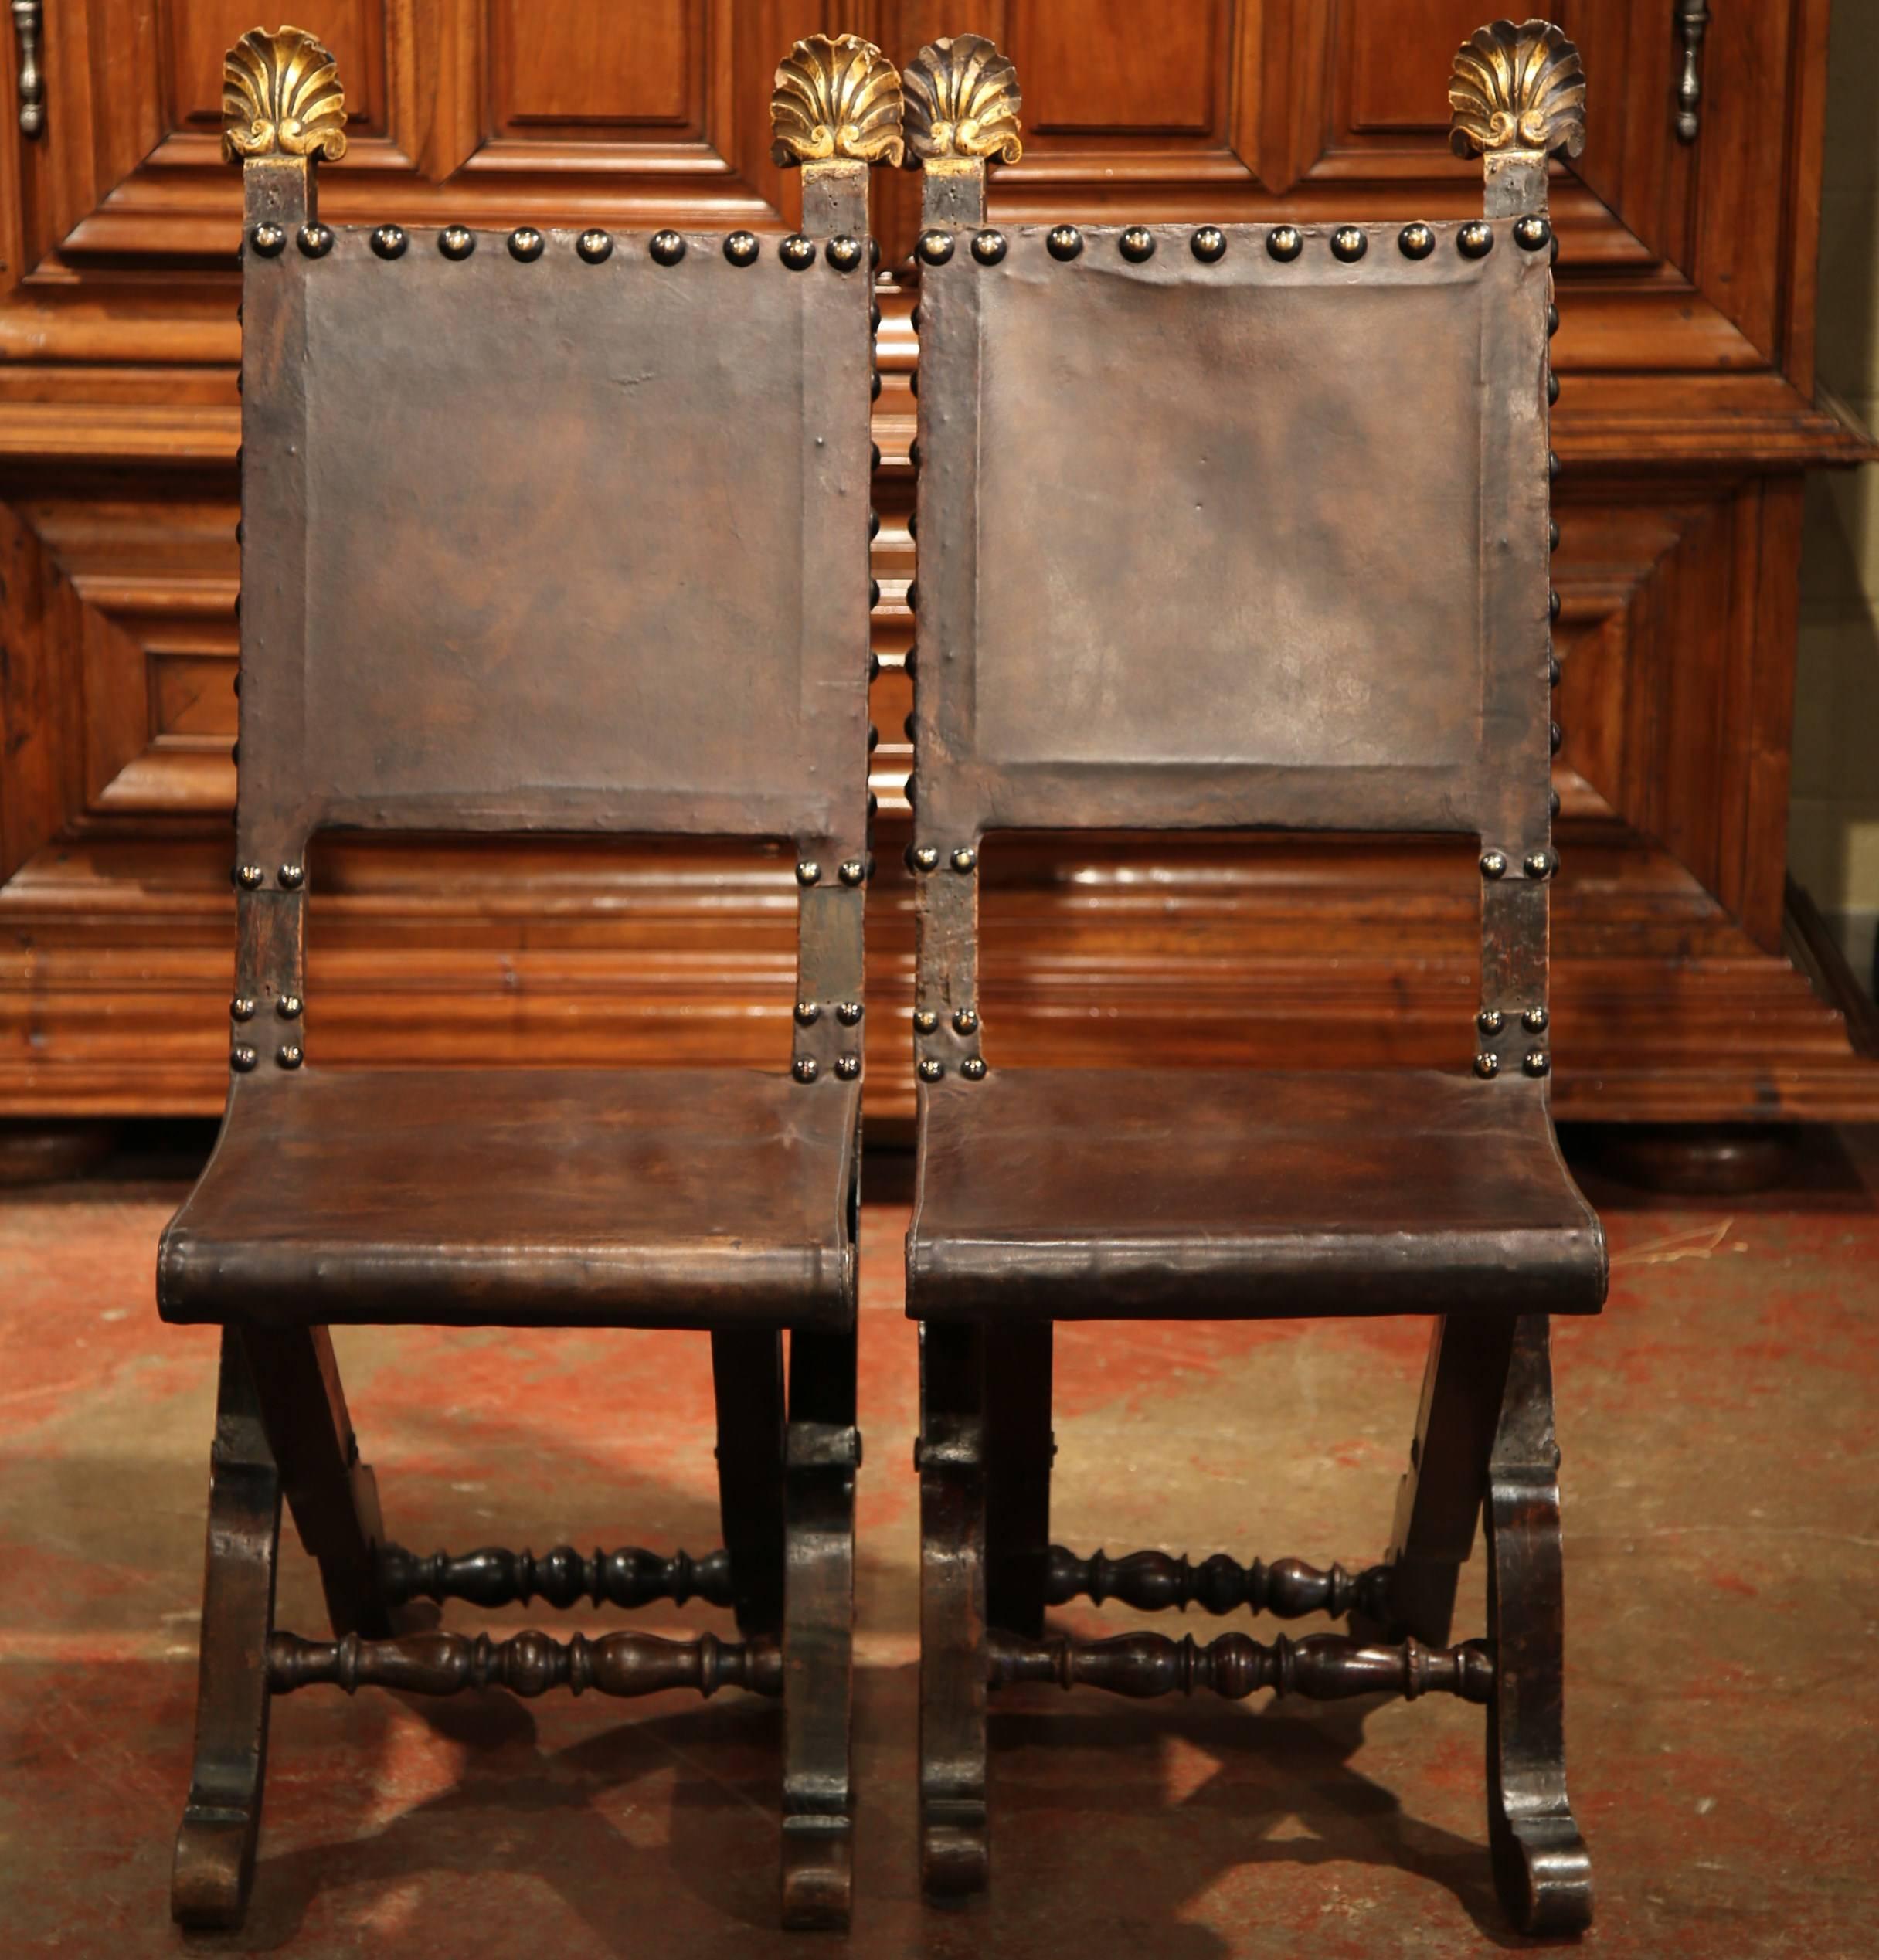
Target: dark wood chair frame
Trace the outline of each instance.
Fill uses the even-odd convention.
[[[772,110],[780,161],[803,165],[804,229],[786,240],[517,232],[482,240],[485,277],[541,314],[612,256],[617,293],[637,280],[693,278],[702,317],[722,290],[756,296],[783,321],[802,320],[803,429],[785,436],[814,459],[817,516],[801,524],[803,713],[800,754],[749,772],[764,793],[608,775],[605,739],[593,779],[566,786],[533,756],[504,779],[492,748],[466,742],[453,762],[488,793],[412,794],[402,767],[436,730],[388,732],[383,776],[335,791],[304,726],[308,616],[346,598],[308,589],[308,396],[334,382],[309,341],[308,283],[341,272],[420,297],[462,269],[479,241],[457,226],[419,241],[395,226],[337,233],[318,220],[314,166],[345,151],[344,100],[331,56],[310,34],[254,29],[229,53],[224,154],[244,167],[242,729],[229,1106],[219,1160],[243,1136],[256,1162],[216,1163],[165,1237],[158,1293],[165,1318],[223,1324],[211,1486],[194,1771],[175,1854],[173,1914],[192,1928],[239,1925],[250,1887],[260,1817],[270,1696],[318,1683],[445,1694],[491,1685],[530,1697],[559,1685],[617,1696],[732,1684],[783,1700],[783,1921],[793,1927],[845,1927],[851,1897],[850,1710],[856,1425],[854,1238],[862,1051],[863,912],[870,837],[865,779],[870,367],[868,166],[900,159],[899,74],[876,49],[851,36],[800,42],[780,69]],[[741,1299],[720,1259],[681,1310],[686,1267],[666,1276],[664,1311],[562,1313],[580,1289],[579,1258],[562,1260],[559,1291],[441,1314],[400,1312],[406,1276],[365,1259],[331,1315],[277,1304],[314,1282],[276,1248],[270,1265],[206,1245],[199,1197],[212,1179],[263,1178],[277,1210],[294,1205],[294,1170],[263,1166],[321,1075],[304,1051],[306,845],[318,827],[775,836],[793,840],[800,905],[793,1061],[770,1104],[822,1102],[833,1251],[821,1272],[818,1313],[794,1324],[776,1286]],[[709,1328],[725,1548],[696,1558],[642,1551],[413,1554],[385,1539],[372,1472],[359,1456],[327,1330],[330,1320]],[[695,1596],[734,1609],[742,1641],[518,1634],[505,1641],[412,1629],[415,1601],[637,1605]],[[302,1640],[273,1623],[281,1499],[321,1577],[333,1639]],[[386,387],[429,355],[390,328],[370,358],[391,363]],[[419,705],[426,684],[421,656],[403,677]],[[770,750],[769,729],[747,732],[744,749]],[[620,647],[620,667],[663,651]]]
[[[1273,1690],[1318,1698],[1446,1692],[1486,1706],[1489,1826],[1497,1889],[1524,1931],[1569,1933],[1590,1920],[1590,1867],[1565,1792],[1561,1707],[1561,1554],[1547,1313],[1445,1300],[1439,1282],[1381,1306],[1289,1305],[1285,1293],[1239,1312],[1425,1311],[1434,1328],[1411,1459],[1385,1561],[1362,1573],[1214,1556],[1198,1564],[1157,1551],[1084,1558],[1048,1541],[1052,1316],[1024,1294],[1052,1256],[1048,1243],[936,1250],[924,1215],[942,1137],[969,1151],[971,1099],[990,1090],[977,977],[980,841],[994,828],[1175,827],[1470,832],[1480,849],[1482,970],[1475,1080],[1454,1087],[1508,1113],[1558,1161],[1546,1109],[1548,909],[1551,874],[1548,687],[1557,684],[1548,586],[1550,364],[1548,156],[1582,146],[1584,84],[1578,53],[1555,27],[1485,28],[1461,49],[1451,88],[1457,152],[1484,155],[1486,220],[1475,225],[1086,229],[984,228],[987,162],[1017,160],[1018,93],[1012,65],[979,36],[934,43],[903,75],[909,146],[923,165],[914,789],[919,942],[914,1047],[920,1087],[920,1191],[909,1242],[909,1312],[921,1320],[922,1684],[919,1777],[923,1880],[929,1897],[955,1900],[987,1884],[987,1690],[1023,1682],[1092,1684],[1130,1696]],[[1456,277],[1474,259],[1483,285],[1483,518],[1481,741],[1459,769],[1268,767],[1012,760],[975,712],[979,612],[980,468],[1001,429],[981,416],[981,365],[1001,356],[988,299],[994,280],[1261,280],[1411,290],[1428,275]],[[1045,1632],[1045,1609],[1079,1598],[1160,1608],[1350,1615],[1353,1633],[1259,1644],[1236,1632],[1201,1646],[1143,1633],[1089,1642]],[[1486,1504],[1488,1637],[1449,1645],[1458,1576]],[[1595,1310],[1604,1289],[1602,1241],[1561,1166],[1557,1179],[1583,1214],[1570,1246],[1578,1311]],[[1209,1305],[1184,1303],[1177,1273],[1156,1313],[1207,1318]],[[1158,496],[1151,434],[1143,435],[1143,480],[1118,495]],[[1120,604],[1120,636],[1150,630]],[[1079,1317],[1133,1310],[1079,1301]],[[1544,1288],[1507,1296],[1550,1305]]]

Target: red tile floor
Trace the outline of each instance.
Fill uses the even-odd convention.
[[[152,1248],[182,1183],[121,1165],[84,1183],[0,1196],[0,1955],[350,1955],[762,1956],[834,1948],[773,1931],[778,1730],[773,1707],[742,1698],[426,1701],[313,1690],[276,1704],[262,1855],[246,1931],[185,1942],[167,1919],[170,1841],[187,1776],[214,1337],[159,1326],[151,1303]],[[1614,1955],[1879,1955],[1879,1479],[1871,1411],[1879,1371],[1879,1146],[1820,1136],[1807,1189],[1729,1204],[1648,1200],[1597,1184],[1614,1251],[1609,1311],[1555,1339],[1568,1548],[1570,1774],[1600,1891],[1588,1950]],[[865,1212],[858,1734],[859,1886],[853,1951],[872,1955],[1465,1955],[1507,1947],[1483,1848],[1480,1711],[1458,1704],[1130,1704],[1026,1690],[994,1718],[994,1892],[983,1907],[936,1916],[916,1901],[912,1818],[916,1615],[914,1343],[899,1311],[900,1205],[883,1196]],[[1380,1550],[1417,1395],[1422,1330],[1389,1323],[1076,1326],[1060,1331],[1055,1536],[1068,1544],[1364,1561]],[[393,1534],[412,1545],[715,1544],[706,1344],[698,1336],[342,1333],[339,1353]],[[318,1588],[288,1532],[279,1623],[318,1632]],[[1458,1638],[1480,1629],[1480,1556],[1466,1574]],[[638,1617],[651,1630],[722,1619],[690,1608]],[[454,1607],[447,1624],[522,1621]]]

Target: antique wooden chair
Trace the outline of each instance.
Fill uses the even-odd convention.
[[[1584,82],[1578,53],[1552,26],[1496,23],[1463,46],[1452,81],[1457,148],[1486,153],[1483,222],[986,228],[985,162],[1020,151],[1012,65],[977,36],[930,46],[903,76],[908,141],[923,161],[913,869],[920,922],[915,1024],[920,1154],[907,1256],[909,1312],[922,1323],[922,1843],[929,1894],[960,1896],[987,1883],[987,1690],[1023,1681],[1088,1683],[1121,1693],[1453,1693],[1487,1705],[1490,1827],[1500,1895],[1523,1929],[1559,1931],[1586,1923],[1590,1881],[1561,1768],[1560,1548],[1548,1316],[1597,1310],[1606,1284],[1600,1227],[1563,1167],[1548,1115],[1549,641],[1549,153],[1582,145]],[[977,885],[986,832],[1081,826],[1446,832],[1478,838],[1483,954],[1473,1072],[1079,1071],[988,1068],[979,988]],[[1368,1572],[1141,1554],[1082,1558],[1048,1541],[1054,1320],[1411,1314],[1436,1316],[1422,1411],[1388,1562]],[[1075,1598],[1356,1616],[1355,1638],[1077,1640],[1043,1632],[1045,1608]],[[1487,1497],[1489,1637],[1449,1646],[1456,1582]]]
[[[753,236],[328,228],[315,211],[314,165],[345,148],[341,90],[331,57],[311,34],[247,33],[226,66],[225,152],[244,165],[243,542],[236,953],[227,1113],[214,1158],[161,1242],[158,1293],[165,1319],[224,1327],[212,1481],[195,1771],[176,1850],[172,1907],[186,1925],[239,1922],[255,1856],[270,1695],[318,1682],[452,1694],[470,1685],[629,1695],[729,1683],[783,1699],[783,1917],[791,1925],[844,1925],[848,1918],[856,1204],[866,876],[872,346],[867,168],[900,158],[899,74],[855,36],[800,41],[779,70],[772,108],[780,159],[803,163],[804,229],[777,243]],[[787,1071],[323,1068],[302,973],[309,837],[321,829],[693,834],[791,840],[800,902],[798,1005]],[[372,1473],[358,1457],[326,1331],[331,1324],[409,1323],[709,1330],[725,1549],[697,1559],[639,1551],[414,1555],[384,1541]],[[392,1634],[413,1598],[627,1605],[694,1595],[733,1608],[745,1640]],[[321,1574],[335,1639],[305,1641],[271,1623],[281,1495]]]

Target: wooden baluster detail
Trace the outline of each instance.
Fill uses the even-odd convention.
[[[399,1605],[416,1598],[465,1600],[488,1608],[539,1600],[565,1611],[583,1601],[630,1608],[666,1599],[681,1605],[695,1596],[719,1607],[732,1605],[734,1598],[729,1553],[720,1548],[695,1560],[681,1549],[668,1557],[634,1546],[584,1557],[572,1547],[559,1546],[539,1557],[532,1553],[488,1546],[460,1555],[442,1551],[422,1556],[394,1544],[378,1551],[379,1585],[387,1604]]]
[[[578,1634],[565,1643],[532,1629],[498,1642],[485,1636],[438,1632],[383,1641],[363,1641],[355,1635],[325,1642],[277,1632],[267,1642],[267,1671],[270,1691],[284,1694],[312,1685],[334,1685],[352,1694],[362,1686],[382,1687],[417,1693],[451,1696],[472,1687],[502,1687],[526,1699],[564,1686],[576,1696],[590,1689],[609,1697],[633,1697],[688,1687],[708,1697],[725,1685],[773,1697],[783,1692],[782,1649],[773,1640],[724,1642],[709,1632],[688,1642],[622,1632],[592,1639]]]
[[[1243,1608],[1288,1619],[1322,1612],[1337,1619],[1354,1612],[1379,1621],[1386,1619],[1391,1578],[1389,1568],[1381,1564],[1354,1574],[1339,1564],[1322,1571],[1293,1557],[1242,1566],[1225,1554],[1215,1554],[1195,1567],[1188,1557],[1147,1550],[1113,1560],[1100,1550],[1085,1559],[1061,1546],[1052,1546],[1048,1558],[1047,1599],[1053,1606],[1085,1597],[1099,1605],[1111,1598],[1143,1611],[1183,1610],[1192,1602],[1217,1617]]]
[[[1495,1663],[1483,1643],[1433,1649],[1412,1639],[1397,1646],[1369,1646],[1339,1635],[1313,1635],[1296,1642],[1282,1635],[1269,1646],[1239,1633],[1223,1634],[1205,1645],[1143,1632],[1089,1642],[1058,1635],[1033,1642],[995,1630],[988,1639],[988,1685],[994,1688],[1026,1682],[1054,1682],[1065,1689],[1086,1685],[1137,1699],[1207,1689],[1226,1699],[1241,1700],[1262,1687],[1312,1700],[1336,1700],[1377,1693],[1395,1693],[1412,1700],[1429,1693],[1450,1693],[1476,1703],[1487,1702],[1493,1692]]]

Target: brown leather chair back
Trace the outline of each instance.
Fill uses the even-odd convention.
[[[978,1038],[951,1024],[973,1002],[974,877],[981,834],[1000,827],[1194,827],[1466,833],[1480,840],[1485,944],[1483,1073],[1497,1072],[1507,1022],[1544,1012],[1547,879],[1551,875],[1548,331],[1551,286],[1544,158],[1490,178],[1488,219],[1469,223],[986,228],[981,162],[940,151],[909,111],[910,138],[926,162],[926,230],[921,239],[915,865],[926,925],[919,1003],[922,1063],[976,1072]],[[916,66],[903,81],[909,102],[946,93]],[[943,42],[921,61],[960,64]]]
[[[307,840],[318,828],[761,835],[793,841],[804,907],[800,998],[851,1003],[861,995],[861,890],[866,866],[872,341],[866,162],[821,160],[805,170],[805,231],[786,240],[735,234],[330,228],[318,222],[306,155],[250,156],[243,268],[243,575],[237,882],[249,899],[239,995],[297,994]],[[251,36],[263,120],[285,37]],[[882,81],[884,139],[899,156],[898,81],[872,48]],[[804,1034],[797,1055],[815,1062],[821,1036]]]

